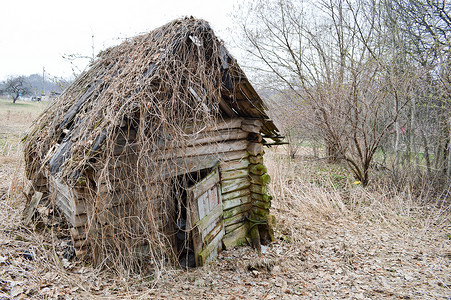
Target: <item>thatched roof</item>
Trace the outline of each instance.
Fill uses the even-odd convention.
[[[26,146],[34,162],[39,156],[41,164],[50,162],[50,169],[52,173],[63,171],[71,172],[80,169],[80,164],[88,162],[90,157],[112,136],[117,133],[114,129],[138,114],[148,122],[172,127],[171,130],[180,131],[187,121],[205,121],[218,116],[222,118],[238,116],[263,120],[263,134],[278,143],[280,139],[277,128],[268,117],[264,103],[255,91],[234,59],[215,36],[207,21],[190,18],[176,20],[150,32],[130,39],[101,53],[88,70],[79,76],[75,81],[41,117],[33,131],[27,138]],[[59,149],[49,149],[54,145],[58,145]],[[72,156],[70,163],[67,162],[68,156]],[[152,130],[161,128],[153,125]],[[29,171],[38,167],[34,165]],[[34,164],[30,161],[29,167]]]
[[[183,195],[184,189],[176,175],[187,174],[188,162],[178,160],[177,155],[186,155],[186,149],[193,149],[192,142],[203,136],[213,135],[215,127],[222,119],[239,118],[261,120],[263,124],[262,135],[278,143],[280,139],[277,129],[266,113],[264,103],[249,83],[242,70],[215,35],[206,21],[186,18],[171,22],[149,33],[132,38],[101,53],[86,72],[82,73],[40,117],[25,139],[26,176],[34,182],[38,177],[51,175],[52,183],[66,188],[73,186],[78,191],[83,190],[89,207],[84,216],[87,220],[88,242],[94,250],[92,256],[97,257],[103,264],[109,261],[114,265],[119,264],[126,268],[139,268],[141,258],[147,257],[156,265],[165,263],[177,254],[167,236],[167,231],[174,223],[175,214],[180,212],[180,203],[174,203],[175,195]],[[138,246],[145,254],[137,257],[135,251]],[[125,144],[118,156],[117,147],[121,143]],[[112,199],[121,205],[112,207]],[[104,223],[105,218],[112,218],[109,223]],[[115,211],[110,213],[108,206]]]

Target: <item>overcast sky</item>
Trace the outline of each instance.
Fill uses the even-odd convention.
[[[0,80],[4,80],[10,75],[28,75],[36,73],[41,74],[44,66],[47,76],[70,77],[72,73],[72,66],[67,60],[63,59],[63,55],[71,54],[92,55],[91,45],[93,40],[96,53],[109,46],[117,44],[124,38],[147,32],[172,20],[184,16],[194,16],[209,21],[218,36],[227,42],[227,28],[231,25],[229,15],[238,0],[124,0],[120,1],[88,0],[67,1],[41,0],[2,0],[0,18]]]

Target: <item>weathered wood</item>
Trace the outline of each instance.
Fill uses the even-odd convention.
[[[246,237],[248,232],[248,228],[249,228],[247,224],[242,224],[241,226],[230,232],[225,235],[223,239],[224,249],[229,250],[238,245],[242,245],[242,244],[246,243]]]
[[[203,242],[205,245],[210,243],[216,236],[220,231],[224,230],[222,222],[221,221],[216,224],[216,226],[211,230],[210,230],[208,234],[207,233],[203,239]]]
[[[222,153],[219,154],[223,162],[226,162],[238,160],[245,160],[249,155],[247,151],[245,150],[240,150],[238,151]]]
[[[258,175],[262,175],[266,173],[267,173],[267,168],[262,164],[258,164],[256,165],[250,165],[249,170],[250,173],[253,174]]]
[[[200,155],[221,153],[226,152],[237,151],[246,149],[248,145],[248,141],[244,140],[239,140],[237,141],[232,141],[220,143],[208,144],[202,145],[200,146],[188,147],[184,149],[179,149],[175,151],[167,154],[171,157],[176,157],[185,156],[187,157],[192,156],[196,156]]]
[[[219,142],[217,143],[205,144],[197,146],[170,149],[161,154],[161,152],[155,153],[155,159],[160,160],[164,160],[181,157],[185,157],[207,155],[211,155],[215,154],[235,151],[246,150],[248,145],[248,140],[238,140],[236,141]],[[133,144],[128,147],[130,149],[126,151],[133,153],[133,151],[137,151],[140,146],[139,144]],[[124,155],[127,153],[115,153],[116,156],[120,154]],[[151,152],[149,155],[153,155]]]
[[[74,221],[74,213],[76,209],[75,207],[74,196],[71,187],[66,184],[60,179],[53,176],[49,176],[49,182],[50,188],[52,193],[54,193],[56,197],[56,201],[59,207],[63,212],[65,216],[72,225],[76,227]]]
[[[246,169],[242,169],[226,171],[221,172],[221,179],[224,180],[228,180],[233,179],[246,177],[249,175],[249,171],[248,168],[244,168]]]
[[[207,228],[207,227],[218,219],[222,214],[223,213],[221,205],[219,205],[214,209],[207,215],[196,223],[196,224],[202,231]]]
[[[225,230],[225,232],[226,234],[230,232],[231,232],[239,227],[244,226],[242,225],[247,223],[246,222],[243,222],[239,223],[233,224],[226,226],[224,226]]]
[[[223,202],[231,199],[248,195],[250,195],[250,190],[248,189],[241,189],[239,190],[233,191],[222,195]]]
[[[241,128],[243,131],[250,133],[259,133],[261,128],[262,127],[251,125],[249,125],[245,124],[247,125],[242,125]]]
[[[219,104],[220,108],[224,111],[227,116],[231,117],[233,116],[237,114],[231,109],[231,108],[225,101],[222,97],[220,97]]]
[[[272,196],[271,196],[267,194],[262,194],[252,193],[251,196],[251,198],[255,201],[270,202],[272,200]]]
[[[75,210],[74,214],[76,215],[83,214],[88,212],[88,206],[89,208],[87,201],[83,199],[79,199],[75,201]]]
[[[241,128],[241,124],[243,120],[242,118],[234,118],[230,119],[226,119],[220,120],[212,126],[206,128],[202,131],[208,132],[209,131],[216,131],[225,129],[240,128]],[[189,134],[193,132],[192,126],[188,125],[187,125],[184,130],[187,134]]]
[[[248,160],[246,158],[248,155],[247,151],[240,150],[236,151],[222,153],[210,154],[197,156],[176,158],[171,160],[166,169],[162,169],[160,176],[177,176],[183,174],[196,172],[201,170],[208,169],[212,168],[218,161],[225,162],[234,161],[240,159],[244,161]]]
[[[252,245],[260,254],[261,251],[260,236],[258,226],[257,224],[252,224],[252,222],[251,221],[249,234],[251,239]],[[255,220],[256,220],[256,218],[254,212],[255,208],[253,208],[250,213],[250,219]]]
[[[73,207],[70,206],[70,200],[66,198],[63,194],[58,191],[55,191],[54,196],[55,202],[59,208],[64,214],[67,220],[74,226],[74,218]]]
[[[271,202],[255,201],[253,202],[254,206],[255,206],[259,208],[268,210],[271,206]]]
[[[235,198],[228,200],[223,200],[223,207],[224,211],[239,206],[243,204],[246,204],[251,202],[250,199],[251,199],[249,195],[249,194],[244,196],[236,198]]]
[[[88,244],[87,240],[82,239],[80,240],[73,241],[73,244],[74,248],[81,248],[87,245]]]
[[[262,219],[266,219],[266,217],[269,213],[270,212],[266,209],[264,209],[254,206],[253,208],[252,206],[251,213],[255,216],[260,218],[258,219],[264,218]]]
[[[250,189],[252,193],[262,194],[267,194],[267,186],[263,186],[258,184],[251,184]]]
[[[23,214],[24,219],[23,223],[26,225],[28,225],[31,221],[34,214],[39,204],[41,199],[42,199],[43,193],[41,192],[36,191],[33,195],[30,202],[29,203],[26,207]]]
[[[259,154],[263,154],[263,144],[259,143],[250,143],[247,149],[247,150],[251,156],[252,155],[255,156]]]
[[[199,254],[199,259],[200,265],[203,265],[209,261],[210,261],[215,257],[216,257],[221,247],[221,242],[223,238],[224,234],[224,230],[221,230],[216,236]]]
[[[203,132],[187,138],[191,140],[184,146],[192,146],[197,145],[208,144],[232,140],[236,140],[247,139],[248,133],[238,128],[236,129],[225,129],[214,132]]]
[[[252,183],[262,185],[266,185],[270,183],[270,176],[266,173],[267,174],[260,175],[250,174],[251,182]]]
[[[227,171],[240,169],[247,168],[249,164],[249,163],[248,159],[239,157],[241,158],[238,160],[228,161],[224,161],[220,163],[219,167],[221,171],[222,172]]]
[[[74,221],[73,227],[79,227],[85,225],[87,222],[88,218],[87,214],[81,214],[83,215],[78,215],[74,216]]]
[[[229,219],[241,213],[248,211],[252,206],[251,202],[246,204],[243,204],[230,209],[226,210],[223,212],[224,216],[224,219]]]
[[[255,156],[254,155],[250,155],[249,158],[249,162],[252,164],[263,164],[263,155],[259,154]]]
[[[221,182],[221,190],[222,194],[224,194],[233,191],[245,188],[250,186],[250,182],[248,178],[237,178],[239,179],[226,180]]]
[[[83,227],[76,227],[78,228],[72,227],[70,230],[71,236],[73,240],[73,241],[82,240],[86,239],[87,238],[87,234],[85,230],[85,229],[84,225]]]
[[[259,133],[254,133],[250,132],[249,134],[248,132],[247,140],[251,142],[258,143],[262,143],[263,139],[262,135]]]
[[[199,182],[193,187],[187,190],[193,193],[193,197],[197,199],[197,198],[218,183],[219,183],[219,172],[220,171],[216,170],[212,172],[206,177]]]
[[[224,226],[227,226],[232,225],[237,223],[241,223],[245,221],[248,214],[248,212],[245,212],[238,214],[230,218],[224,219]]]
[[[241,124],[244,125],[251,125],[261,127],[263,124],[261,120],[255,119],[244,119]]]

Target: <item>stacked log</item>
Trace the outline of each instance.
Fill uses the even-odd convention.
[[[222,242],[227,250],[237,245],[245,243],[248,230],[248,225],[246,221],[246,218],[251,207],[249,186],[250,186],[248,165],[249,165],[248,155],[246,151],[243,151],[238,159],[220,162],[221,182],[221,190],[223,206],[223,214],[225,231],[225,235]]]
[[[250,210],[248,219],[250,228],[250,237],[253,246],[259,250],[261,242],[268,243],[274,239],[273,231],[270,225],[271,219],[269,212],[272,197],[268,193],[268,185],[270,182],[270,177],[267,173],[267,170],[263,163],[263,147],[262,138],[260,131],[262,124],[260,120],[244,120],[242,126],[243,130],[247,130],[249,133],[248,140],[250,141],[247,151],[249,155],[249,171],[250,187],[249,187],[252,206]]]

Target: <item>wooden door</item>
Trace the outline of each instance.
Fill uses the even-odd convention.
[[[191,221],[189,227],[192,234],[196,265],[201,266],[216,256],[222,247],[222,239],[224,235],[223,218],[223,210],[221,198],[219,172],[217,167],[211,173],[187,190],[188,201],[190,217],[187,218]]]

